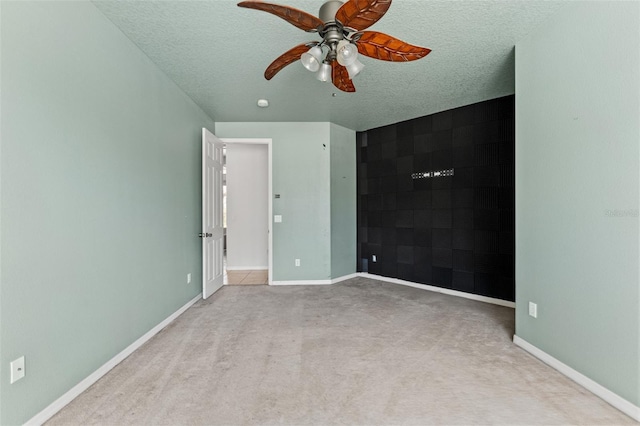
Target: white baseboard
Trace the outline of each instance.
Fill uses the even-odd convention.
[[[270,285],[277,286],[283,286],[306,285],[330,285],[338,283],[358,276],[358,274],[356,273],[351,274],[329,280],[301,280],[279,281],[272,281]]]
[[[202,294],[199,294],[164,320],[138,339],[68,391],[35,416],[25,423],[25,425],[41,425],[47,421],[68,404],[131,354],[173,321],[195,303],[202,298]]]
[[[589,378],[570,367],[533,345],[516,335],[514,335],[513,342],[518,346],[585,388],[611,405],[621,411],[635,420],[640,422],[640,408]]]
[[[506,301],[501,299],[494,298],[473,294],[455,290],[449,289],[423,284],[415,283],[399,279],[386,277],[367,273],[359,273],[356,275],[363,277],[411,287],[449,295],[473,300],[496,305],[512,308],[515,308],[515,302]]]
[[[256,266],[244,267],[246,266],[240,267],[231,267],[227,266],[226,269],[228,271],[252,271],[257,270],[259,271],[264,270],[269,270],[268,266]]]

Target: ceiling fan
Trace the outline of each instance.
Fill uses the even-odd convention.
[[[328,0],[321,6],[318,17],[294,8],[260,1],[241,1],[239,7],[261,10],[276,15],[306,32],[317,32],[323,40],[304,43],[294,47],[280,56],[267,67],[264,75],[268,81],[286,66],[300,59],[304,67],[316,74],[318,80],[327,81],[331,78],[334,85],[339,89],[346,92],[356,92],[352,79],[365,67],[358,59],[358,53],[376,59],[395,62],[413,61],[424,57],[432,51],[430,49],[412,45],[384,33],[372,31],[363,31],[378,21],[388,11],[392,0]]]

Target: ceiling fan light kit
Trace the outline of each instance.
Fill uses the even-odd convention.
[[[272,13],[304,31],[318,33],[322,39],[320,42],[312,41],[294,47],[280,56],[266,68],[265,77],[268,81],[287,65],[299,60],[306,69],[317,73],[316,78],[321,81],[328,81],[330,76],[334,85],[339,89],[346,92],[356,92],[352,79],[360,73],[365,66],[358,59],[359,54],[384,61],[403,62],[416,60],[424,57],[432,51],[430,49],[412,45],[383,33],[372,31],[362,31],[377,22],[384,15],[391,5],[391,0],[349,0],[344,2],[337,0],[328,0],[320,7],[319,18],[298,9],[259,1],[242,1],[238,6]]]

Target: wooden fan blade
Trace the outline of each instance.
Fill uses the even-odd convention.
[[[284,53],[271,63],[267,68],[264,74],[265,78],[268,80],[272,79],[278,72],[288,65],[300,59],[301,55],[309,50],[309,48],[318,44],[318,42],[309,42],[307,43],[298,45]]]
[[[387,11],[391,4],[391,0],[349,0],[342,5],[336,14],[336,18],[343,26],[355,29],[359,31],[368,28],[379,20]]]
[[[334,60],[331,64],[332,66],[332,81],[335,87],[345,92],[355,92],[356,90],[346,68]]]
[[[301,10],[281,5],[267,3],[260,1],[245,1],[238,3],[239,7],[254,9],[264,11],[275,15],[283,19],[301,29],[308,32],[313,32],[324,26],[324,23],[318,18]]]
[[[388,61],[398,62],[413,61],[424,57],[430,53],[431,49],[415,46],[383,33],[371,31],[365,31],[356,43],[360,53],[371,58]]]

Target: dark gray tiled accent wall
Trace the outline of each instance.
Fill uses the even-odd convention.
[[[419,283],[428,284],[513,301],[515,284],[514,263],[515,161],[514,96],[508,96],[358,133],[358,270]],[[444,170],[454,168],[454,176],[413,180],[412,173]],[[377,255],[377,262],[372,262],[372,255]]]

